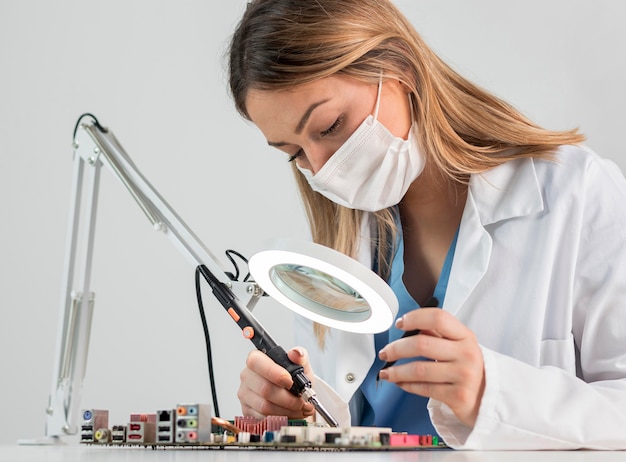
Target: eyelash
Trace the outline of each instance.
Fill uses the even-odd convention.
[[[323,137],[325,137],[332,134],[340,128],[343,122],[343,118],[341,115],[329,128],[321,132],[320,135]],[[303,155],[304,151],[300,148],[295,154],[289,157],[288,162],[292,162]]]
[[[322,137],[325,137],[333,133],[338,130],[341,126],[343,122],[343,116],[341,116],[337,118],[337,119],[329,128],[325,130],[320,133]]]
[[[301,157],[304,153],[302,149],[299,149],[296,153],[288,158],[288,162],[292,162],[296,160],[297,158]]]

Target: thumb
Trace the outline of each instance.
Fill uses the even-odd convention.
[[[307,349],[297,346],[287,352],[288,358],[294,363],[303,367],[304,374],[311,382],[311,386],[315,389],[315,378],[310,364]],[[305,416],[308,417],[315,415],[315,410],[311,403],[304,403],[302,410]]]
[[[310,381],[313,377],[313,373],[312,368],[310,364],[308,352],[304,347],[296,346],[287,352],[289,359],[293,362],[303,367],[305,376],[306,374]]]

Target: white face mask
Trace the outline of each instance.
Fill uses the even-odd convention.
[[[335,152],[314,176],[310,170],[299,167],[312,189],[338,204],[349,208],[372,212],[381,210],[398,204],[412,183],[424,169],[425,160],[419,149],[414,133],[415,127],[413,123],[407,140],[394,136],[377,120],[382,82],[382,78],[379,84],[374,116],[369,115],[339,149]]]

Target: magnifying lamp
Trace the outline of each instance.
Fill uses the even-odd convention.
[[[300,381],[300,394],[318,405],[309,381],[252,315],[251,310],[265,291],[286,307],[319,323],[352,332],[375,333],[388,329],[398,311],[398,303],[389,286],[372,271],[354,260],[332,249],[312,243],[292,240],[275,240],[265,250],[253,256],[249,262],[249,270],[255,281],[236,281],[229,276],[214,256],[141,173],[110,130],[102,126],[92,114],[85,114],[79,118],[74,133],[73,183],[62,286],[62,293],[51,391],[46,416],[46,432],[43,440],[22,440],[21,444],[56,444],[60,436],[76,434],[81,391],[86,367],[94,300],[90,284],[101,166],[107,167],[123,184],[149,220],[154,230],[163,233],[196,268],[200,268],[216,296],[244,333],[257,332],[249,339],[276,362],[293,371],[294,383]],[[94,123],[80,123],[84,116],[92,117]]]
[[[277,239],[269,242],[264,250],[253,255],[249,262],[249,271],[262,289],[279,302],[293,311],[314,321],[330,327],[357,333],[377,333],[387,330],[393,322],[398,310],[398,302],[391,288],[375,273],[360,263],[330,248],[310,242],[287,239]]]

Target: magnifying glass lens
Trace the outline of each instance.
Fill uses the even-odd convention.
[[[286,296],[294,302],[306,307],[310,310],[324,316],[339,320],[349,320],[354,322],[366,319],[370,316],[371,312],[370,306],[362,296],[349,285],[334,276],[318,270],[305,266],[293,264],[280,264],[272,267],[270,271],[270,278],[275,286]]]

